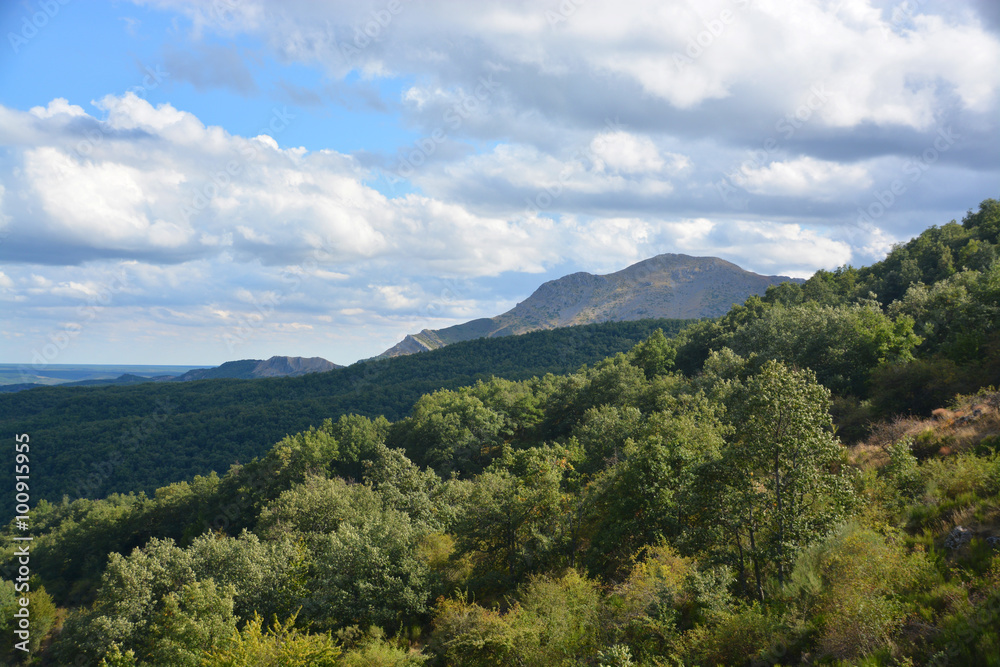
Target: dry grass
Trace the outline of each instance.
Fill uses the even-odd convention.
[[[956,397],[950,409],[935,410],[932,419],[921,419],[913,417],[898,417],[893,420],[876,424],[867,440],[849,448],[849,456],[852,464],[862,469],[881,468],[888,462],[888,447],[904,439],[913,439],[920,449],[938,456],[946,456],[966,451],[976,446],[985,438],[1000,436],[1000,392],[988,392],[975,395]]]

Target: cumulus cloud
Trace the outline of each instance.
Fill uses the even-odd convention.
[[[518,272],[549,278],[562,269],[608,272],[661,252],[721,256],[754,271],[804,276],[818,268],[876,259],[894,242],[940,220],[940,210],[964,209],[995,180],[995,156],[1000,149],[994,64],[1000,60],[995,13],[980,1],[920,3],[906,12],[874,0],[738,0],[539,3],[528,0],[399,2],[314,3],[309,0],[252,0],[210,4],[196,0],[134,0],[187,16],[191,39],[164,49],[166,69],[198,90],[252,97],[269,94],[255,78],[273,65],[273,94],[296,111],[277,107],[260,131],[241,136],[210,125],[178,105],[149,103],[131,94],[100,97],[87,109],[60,98],[26,111],[0,107],[0,296],[16,308],[30,299],[30,336],[42,341],[72,322],[85,324],[75,341],[98,335],[146,340],[153,329],[181,340],[198,326],[217,344],[275,353],[274,343],[297,331],[374,353],[410,331],[498,313],[526,294],[487,288]],[[420,137],[398,151],[343,153],[318,146],[295,147],[283,133],[296,114],[332,100],[347,108],[392,112]],[[855,224],[860,211],[919,160],[923,176],[872,225]],[[929,163],[922,157],[943,130],[958,138]],[[326,76],[314,89],[291,82],[302,65]],[[259,50],[248,68],[245,52],[217,46],[216,37]],[[102,315],[84,323],[81,308],[99,308]],[[461,279],[472,283],[462,291],[438,282]],[[730,200],[720,181],[740,195]]]
[[[736,182],[748,191],[759,194],[783,196],[791,196],[829,200],[861,188],[868,188],[873,182],[867,169],[860,165],[846,165],[828,161],[818,160],[811,157],[802,157],[786,161],[776,161],[758,168],[748,168],[737,173],[735,177]]]
[[[527,229],[515,221],[475,215],[458,206],[416,195],[389,199],[364,183],[368,175],[351,157],[328,150],[311,152],[296,148],[281,149],[273,137],[264,135],[251,139],[231,135],[218,127],[205,127],[196,117],[165,104],[155,107],[131,94],[101,100],[107,120],[83,116],[98,133],[67,134],[64,122],[68,107],[56,100],[46,110],[23,114],[4,108],[15,124],[31,124],[36,135],[35,146],[12,149],[3,159],[6,178],[24,194],[18,201],[2,200],[12,219],[10,231],[21,245],[45,246],[56,263],[74,263],[95,257],[153,257],[162,262],[177,262],[229,252],[270,264],[308,260],[347,262],[406,259],[413,267],[485,275],[512,270],[539,271],[551,257],[537,225]]]
[[[245,32],[261,36],[275,52],[290,60],[321,65],[337,78],[354,69],[374,76],[403,72],[427,75],[431,81],[411,90],[411,98],[474,81],[487,70],[519,73],[507,79],[508,101],[554,118],[574,116],[573,109],[554,106],[576,97],[573,89],[605,87],[613,77],[633,83],[631,97],[614,100],[624,106],[641,105],[650,97],[695,114],[706,102],[725,99],[731,108],[753,106],[783,113],[797,104],[802,91],[817,81],[826,82],[837,98],[819,114],[824,124],[840,127],[866,123],[926,127],[942,104],[955,98],[962,107],[984,113],[995,104],[998,82],[981,68],[1000,59],[1000,42],[971,15],[943,17],[918,6],[904,22],[867,0],[833,3],[822,0],[788,3],[777,0],[709,0],[693,3],[640,0],[627,6],[608,1],[543,5],[527,1],[489,0],[466,5],[447,2],[399,3],[400,10],[390,15],[383,2],[323,3],[260,0],[241,3],[222,15],[196,0],[151,0],[153,4],[182,11],[192,18],[196,31]],[[560,96],[545,95],[540,86],[557,87]],[[538,76],[522,76],[529,68]],[[459,41],[450,35],[470,35]]]

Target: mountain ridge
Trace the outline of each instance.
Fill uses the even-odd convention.
[[[763,294],[769,286],[788,281],[804,282],[787,276],[767,276],[747,271],[732,263],[716,257],[696,257],[683,254],[664,253],[636,263],[618,271],[603,275],[577,272],[543,283],[532,294],[509,311],[490,318],[482,318],[436,330],[426,329],[408,336],[378,357],[383,358],[416,353],[475,338],[514,335],[538,330],[611,321],[628,321],[649,318],[696,319],[724,315],[734,303],[742,303],[750,296]]]
[[[311,373],[328,371],[344,367],[320,357],[293,357],[276,355],[266,360],[247,359],[226,362],[217,367],[191,370],[171,380],[179,382],[206,379],[252,379],[272,377],[292,377]]]

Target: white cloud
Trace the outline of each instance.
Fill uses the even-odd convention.
[[[92,256],[123,257],[150,252],[164,261],[188,260],[193,256],[209,257],[232,250],[268,263],[312,260],[346,262],[406,258],[417,272],[421,266],[476,275],[492,275],[509,270],[539,270],[555,256],[544,250],[546,229],[471,213],[462,207],[426,197],[387,198],[363,182],[367,174],[351,157],[334,152],[279,148],[273,138],[248,140],[202,124],[195,116],[166,105],[156,107],[131,95],[104,98],[102,105],[109,113],[101,141],[90,146],[85,156],[77,150],[78,136],[67,136],[62,124],[55,124],[47,135],[45,122],[58,123],[54,117],[40,118],[36,127],[43,137],[38,146],[10,151],[0,165],[24,194],[12,213],[11,232],[63,252],[66,261]],[[116,132],[137,127],[148,133],[141,143]]]
[[[1000,57],[998,37],[959,11],[945,19],[918,3],[911,20],[901,27],[888,10],[869,0],[831,3],[825,0],[734,2],[730,0],[703,0],[697,3],[636,0],[627,4],[605,0],[547,5],[499,0],[460,4],[442,1],[408,5],[383,28],[392,37],[372,41],[347,60],[341,47],[353,40],[357,30],[386,6],[379,1],[326,4],[269,0],[242,3],[222,20],[211,20],[211,12],[195,0],[161,0],[156,3],[191,15],[197,30],[242,31],[262,35],[272,49],[288,60],[321,64],[338,78],[354,67],[371,75],[404,71],[431,74],[432,84],[413,87],[408,98],[419,108],[428,104],[430,91],[447,91],[463,77],[473,81],[489,64],[493,70],[530,69],[565,92],[583,86],[592,90],[610,77],[631,82],[640,95],[665,101],[677,109],[694,111],[713,100],[735,106],[750,103],[778,115],[796,107],[802,91],[817,81],[825,81],[836,97],[820,114],[822,124],[849,128],[866,122],[926,129],[938,107],[955,95],[964,107],[981,113],[994,108],[999,82],[987,74]],[[552,117],[564,111],[545,101],[561,99],[521,88],[512,96]],[[522,83],[508,79],[506,86],[538,85],[527,77]],[[638,95],[622,104],[643,104]],[[469,35],[470,39],[450,40],[450,35]]]
[[[735,174],[734,179],[738,185],[755,194],[799,197],[830,201],[836,198],[845,198],[857,191],[871,186],[873,181],[867,169],[861,165],[846,165],[835,162],[820,160],[808,156],[786,161],[777,161],[754,168],[746,166]]]
[[[38,118],[46,119],[58,115],[62,114],[70,116],[85,116],[86,113],[82,107],[75,105],[70,105],[67,99],[63,98],[55,98],[45,107],[37,106],[30,108],[29,113]]]

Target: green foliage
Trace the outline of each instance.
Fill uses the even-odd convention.
[[[636,441],[628,440],[624,449],[624,460],[610,468],[597,480],[592,490],[590,511],[594,516],[594,536],[589,558],[595,569],[610,574],[620,570],[630,556],[644,546],[657,544],[666,539],[678,537],[690,511],[684,500],[694,482],[693,474],[698,466],[718,458],[723,445],[723,429],[711,408],[704,404],[694,403],[676,413],[664,411],[650,415]]]
[[[264,629],[261,616],[255,616],[241,629],[231,635],[229,642],[205,652],[200,664],[204,667],[333,667],[340,664],[341,650],[329,634],[306,634],[295,627],[295,615],[283,623],[275,620],[271,627]]]
[[[168,593],[162,600],[162,606],[149,620],[147,634],[139,642],[138,654],[144,656],[144,664],[166,667],[196,667],[201,664],[200,658],[205,647],[211,647],[222,644],[236,628],[236,619],[233,614],[232,587],[219,590],[213,580],[185,583],[180,591]]]
[[[39,442],[58,442],[60,446],[34,451],[32,462],[47,473],[33,482],[32,497],[57,502],[64,496],[98,498],[114,492],[147,491],[214,470],[223,473],[236,461],[245,463],[263,454],[286,435],[301,432],[329,417],[335,421],[333,436],[343,448],[344,466],[363,453],[366,439],[345,423],[343,432],[335,428],[341,415],[360,414],[373,420],[382,415],[391,420],[404,418],[421,395],[443,388],[454,389],[494,377],[523,380],[551,373],[566,373],[632,347],[658,329],[675,335],[688,321],[663,319],[606,323],[461,342],[425,353],[357,363],[342,369],[296,377],[249,380],[208,380],[178,383],[148,383],[129,386],[48,388],[0,394],[0,433],[28,433]],[[13,514],[12,497],[0,498],[5,517]],[[360,469],[345,468],[341,474],[359,477]]]
[[[36,653],[41,645],[48,637],[56,622],[56,607],[44,587],[34,588],[27,592],[16,592],[14,581],[0,580],[0,633],[5,638],[3,650],[0,656],[4,656],[7,664],[18,664],[26,659],[28,655]],[[15,648],[14,644],[25,640],[15,634],[15,630],[22,629],[20,622],[23,618],[30,624],[30,635],[27,641],[28,654]],[[28,613],[27,617],[18,617],[14,615],[26,609]],[[27,606],[21,606],[21,599],[27,600]]]
[[[719,554],[736,568],[741,585],[745,587],[752,573],[754,596],[764,601],[766,580],[772,575],[782,584],[798,550],[820,537],[852,508],[853,491],[841,466],[842,448],[833,436],[828,409],[829,393],[810,371],[791,370],[779,362],[768,361],[759,373],[742,382],[732,383],[728,399],[731,407],[726,416],[734,430],[719,460],[703,464],[693,501],[700,519],[698,531],[708,522],[718,526],[718,532],[700,538],[707,548]]]
[[[534,578],[521,589],[518,595],[519,600],[504,615],[461,599],[441,600],[436,610],[431,647],[447,664],[478,666],[496,666],[518,664],[533,667],[543,667],[578,664],[581,660],[594,655],[599,645],[599,619],[601,611],[601,600],[596,586],[572,569],[558,577],[543,576]]]
[[[171,411],[183,420],[232,389],[255,408],[229,417],[258,436],[278,424],[303,423],[275,434],[271,450],[228,471],[142,493],[40,504],[32,511],[33,635],[41,664],[170,665],[569,665],[759,664],[980,664],[1000,646],[995,620],[1000,594],[1000,559],[988,538],[1000,532],[1000,469],[992,395],[954,399],[980,409],[968,419],[939,422],[912,436],[911,419],[876,427],[872,441],[847,452],[833,433],[864,433],[867,419],[943,406],[957,387],[969,395],[1000,372],[998,231],[1000,204],[990,199],[963,222],[929,230],[873,267],[820,272],[804,283],[778,286],[712,322],[697,322],[675,340],[656,334],[628,351],[571,373],[516,377],[447,376],[447,364],[406,362],[442,373],[393,385],[395,375],[358,377],[357,369],[273,384],[195,383],[184,389],[193,411]],[[426,389],[410,415],[384,410],[395,424],[364,408],[364,395],[393,406],[418,384]],[[133,431],[144,448],[185,432],[165,418]],[[9,629],[16,598],[8,582],[0,585],[0,625]],[[0,543],[1,565],[13,573],[15,543],[9,526]],[[40,584],[68,611],[61,631],[49,632],[61,615]],[[135,411],[115,406],[128,419],[141,414],[144,388],[138,385]],[[964,545],[945,540],[959,524],[972,536]],[[357,378],[349,390],[331,388],[331,378]],[[64,407],[91,411],[88,418],[104,416],[84,400]],[[347,393],[362,407],[340,410]],[[258,388],[280,387],[281,400]],[[206,428],[206,438],[231,432]],[[505,360],[497,368],[528,368]]]
[[[369,515],[360,523],[341,522],[335,530],[316,537],[309,580],[309,593],[303,603],[303,614],[319,628],[328,629],[346,625],[377,626],[395,628],[404,622],[413,620],[425,612],[430,601],[430,583],[427,563],[419,557],[420,530],[403,513],[389,509]]]
[[[770,613],[758,603],[743,605],[719,615],[712,624],[700,625],[686,633],[678,643],[676,651],[685,664],[730,665],[742,664],[748,659],[763,659],[768,653],[773,644],[781,641],[781,631],[780,618]]]
[[[855,659],[895,646],[905,619],[913,609],[907,602],[908,594],[927,586],[937,577],[931,564],[920,552],[910,554],[897,542],[889,540],[873,531],[849,525],[820,543],[802,553],[795,565],[789,589],[791,595],[798,596],[812,615],[823,620],[818,644],[825,654],[840,659]]]
[[[657,330],[650,337],[633,347],[628,356],[631,364],[643,370],[648,380],[656,376],[668,374],[675,367],[676,349],[670,342],[661,330]]]
[[[566,468],[565,456],[551,450],[532,449],[509,454],[476,478],[465,511],[455,527],[459,553],[470,555],[485,586],[499,577],[505,587],[516,583],[526,574],[544,566],[558,546],[559,532],[557,528],[564,512],[564,497],[561,491],[562,478]]]

